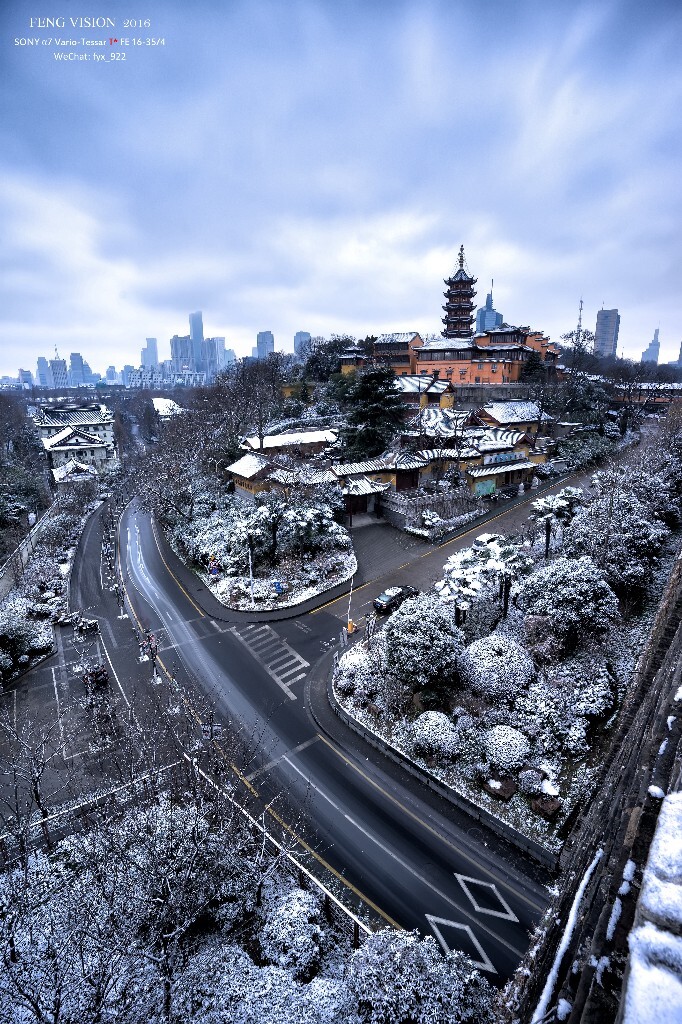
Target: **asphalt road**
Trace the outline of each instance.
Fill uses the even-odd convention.
[[[298,855],[306,857],[320,875],[329,872],[350,903],[389,924],[434,935],[444,948],[464,950],[498,984],[510,977],[529,944],[529,932],[548,902],[547,890],[537,881],[537,870],[503,855],[500,844],[442,801],[434,801],[396,767],[364,752],[351,734],[337,727],[333,738],[322,731],[308,709],[311,684],[316,683],[339,636],[340,620],[345,620],[348,598],[299,619],[265,624],[250,622],[249,617],[219,609],[208,591],[172,555],[146,516],[129,507],[122,520],[120,532],[121,567],[134,615],[158,637],[160,662],[174,677],[187,679],[212,702],[215,721],[240,734],[245,754],[237,767],[245,781],[235,783],[251,810],[265,812],[274,831],[287,834]],[[428,551],[422,571],[432,573],[437,559],[442,567],[444,552]],[[125,652],[119,647],[110,654],[123,665],[118,675],[125,690]],[[380,580],[370,589],[372,594],[388,581]]]

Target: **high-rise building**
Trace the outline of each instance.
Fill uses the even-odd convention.
[[[204,338],[201,347],[201,355],[207,382],[211,383],[226,364],[225,337]]]
[[[447,287],[443,309],[445,315],[442,319],[444,326],[442,336],[446,338],[456,338],[469,339],[473,334],[474,313],[474,304],[473,300],[476,294],[473,287],[477,279],[469,275],[464,267],[465,259],[463,244],[459,251],[459,266],[454,275],[444,281]]]
[[[231,365],[235,363],[237,358],[235,352],[231,349],[225,349],[225,366]]]
[[[111,365],[106,369],[105,376],[105,380],[109,383],[114,384],[119,382],[119,377],[115,368],[115,366]]]
[[[597,318],[593,351],[596,356],[607,357],[615,356],[617,352],[617,346],[620,322],[620,317],[617,309],[602,309],[597,312]]]
[[[171,339],[170,343],[172,368],[174,373],[182,373],[195,370],[193,359],[192,350],[192,340],[190,336],[180,336],[174,335]]]
[[[18,381],[21,386],[25,388],[29,388],[33,387],[33,373],[29,370],[25,370],[20,368],[18,372]]]
[[[48,386],[57,389],[67,388],[69,384],[67,365],[64,359],[55,358],[49,361]]]
[[[84,372],[84,365],[81,353],[70,353],[69,382],[71,387],[76,387],[81,386],[85,383]]]
[[[274,353],[274,336],[272,331],[262,331],[257,334],[257,339],[256,354],[258,359],[265,359],[270,354]]]
[[[38,386],[47,388],[49,385],[49,368],[47,359],[44,357],[38,357],[37,362],[37,374],[36,372]]]
[[[298,356],[302,356],[305,346],[311,339],[310,332],[300,331],[294,335],[294,353]]]
[[[205,370],[202,357],[202,347],[204,340],[203,320],[201,311],[189,314],[190,335],[192,355],[192,363],[191,370],[197,372]]]
[[[497,328],[501,326],[503,322],[503,316],[493,308],[493,298],[492,291],[487,294],[485,306],[480,307],[476,314],[476,333],[481,334]]]
[[[660,352],[659,329],[657,328],[654,332],[654,336],[647,348],[642,352],[641,363],[650,362],[658,364]]]
[[[128,388],[130,381],[131,377],[136,368],[129,364],[125,364],[122,371],[121,375],[121,379],[124,386]]]
[[[141,351],[141,364],[144,369],[155,369],[158,365],[158,351],[156,338],[146,338],[146,345]]]

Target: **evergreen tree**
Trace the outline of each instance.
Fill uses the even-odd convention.
[[[339,388],[341,405],[346,412],[348,425],[343,434],[347,460],[375,457],[385,449],[402,425],[404,417],[404,407],[398,391],[394,387],[395,375],[389,368],[375,368],[349,375]]]

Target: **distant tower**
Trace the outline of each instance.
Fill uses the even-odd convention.
[[[657,328],[654,332],[654,337],[642,354],[641,361],[642,363],[647,362],[658,364],[658,361],[660,352],[659,329]]]
[[[263,359],[267,357],[267,355],[274,353],[274,336],[272,331],[263,331],[257,333],[257,343],[256,350],[258,359]]]
[[[445,326],[442,332],[442,337],[468,339],[473,336],[474,311],[474,304],[473,300],[476,294],[473,287],[477,280],[468,274],[464,268],[465,260],[463,244],[459,252],[459,267],[455,274],[444,282],[447,286],[445,297],[446,301],[443,309],[446,315],[441,319]]]
[[[311,340],[310,332],[300,331],[294,335],[294,353],[298,356],[302,356],[306,344]]]
[[[202,347],[204,340],[204,334],[202,312],[198,311],[189,315],[191,350],[191,370],[197,372],[205,371],[205,367],[202,356]]]
[[[501,326],[503,322],[503,316],[493,308],[493,298],[492,287],[493,283],[491,280],[491,291],[487,294],[485,306],[479,308],[476,314],[476,333],[481,334]]]
[[[616,356],[620,321],[620,317],[617,309],[602,309],[597,312],[597,318],[594,342],[594,355],[605,357]]]
[[[156,338],[146,338],[146,345],[141,351],[141,364],[144,369],[156,369],[158,366],[158,347]]]

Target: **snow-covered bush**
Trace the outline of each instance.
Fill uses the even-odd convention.
[[[390,714],[403,710],[413,692],[401,681],[396,679],[387,667],[385,630],[374,634],[370,644],[358,643],[343,654],[339,660],[334,677],[334,685],[338,693],[347,697],[352,697],[352,703],[361,709],[372,703]]]
[[[458,663],[461,681],[476,692],[493,700],[512,700],[531,680],[534,670],[532,659],[525,648],[512,639],[501,634],[492,634],[473,643],[463,652]]]
[[[605,493],[576,515],[564,536],[565,551],[573,556],[588,555],[599,566],[612,589],[621,597],[630,596],[635,592],[641,592],[646,585],[651,565],[655,559],[668,532],[667,527],[635,495],[619,491],[614,493]]]
[[[423,594],[405,601],[389,620],[384,631],[386,646],[386,663],[388,671],[399,681],[410,688],[414,692],[425,687],[441,692],[453,686],[457,680],[457,661],[463,647],[463,635],[455,624],[454,609],[444,604],[432,594]]]
[[[498,725],[484,732],[484,747],[487,758],[491,765],[503,772],[511,772],[519,768],[526,760],[530,752],[530,743],[527,737],[517,729],[506,725]]]
[[[443,1024],[491,1024],[496,1018],[494,1008],[496,1001],[494,989],[473,966],[471,960],[460,952],[451,952],[444,958],[433,938],[420,939],[416,932],[386,930],[372,934],[362,947],[353,954],[347,979],[348,999],[346,1013],[338,1018],[353,1024]]]
[[[462,745],[460,735],[447,715],[437,711],[426,711],[418,716],[412,725],[412,750],[418,756],[423,757],[440,756],[446,758],[454,758],[460,753]]]
[[[533,769],[527,769],[519,773],[518,778],[518,785],[519,789],[524,795],[533,796],[540,794],[542,787],[542,777],[541,773]]]
[[[0,609],[0,652],[2,656],[0,663],[0,679],[7,680],[23,664],[22,657],[49,651],[52,646],[52,632],[29,617],[29,602],[19,597],[7,601]]]
[[[40,542],[47,550],[54,551],[69,546],[79,521],[79,516],[68,512],[62,512],[49,517],[42,526],[40,534]]]
[[[616,597],[593,560],[586,556],[576,559],[560,558],[536,571],[518,585],[517,601],[532,621],[533,637],[536,643],[543,637],[543,623],[546,636],[557,641],[561,649],[569,649],[576,646],[585,638],[604,634],[619,614]]]
[[[320,921],[319,902],[313,894],[297,888],[280,897],[268,914],[260,933],[260,948],[267,961],[288,971],[297,980],[309,980],[320,961],[323,933]]]

